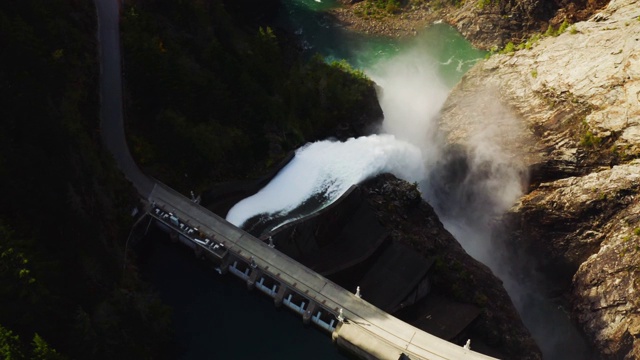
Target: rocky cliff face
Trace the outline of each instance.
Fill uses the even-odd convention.
[[[585,20],[607,4],[609,0],[408,0],[396,2],[389,0],[338,0],[346,6],[331,10],[330,14],[336,18],[342,25],[358,31],[374,34],[395,37],[399,36],[414,35],[421,29],[433,22],[444,20],[457,28],[476,47],[487,49],[494,47],[501,48],[510,41],[517,43],[522,42],[532,34],[545,31],[550,26],[556,29],[565,21],[572,23]],[[381,6],[390,3],[392,7]]]
[[[561,289],[572,303],[572,313],[604,358],[636,358],[640,356],[640,296],[640,203],[639,198],[640,158],[640,2],[636,0],[615,0],[587,21],[577,23],[559,36],[543,38],[530,49],[492,57],[473,68],[453,91],[442,112],[441,123],[449,143],[477,152],[485,140],[511,158],[512,166],[523,166],[529,169],[531,179],[528,192],[507,215],[514,227],[512,241],[520,246],[526,244],[542,254],[548,269],[562,269],[556,275],[560,283],[570,284]]]
[[[446,230],[433,209],[421,196],[415,185],[410,184],[389,174],[384,174],[369,180],[361,185],[366,198],[373,209],[380,224],[389,231],[391,240],[408,246],[426,258],[435,258],[430,275],[434,292],[440,293],[450,301],[456,301],[474,305],[480,308],[480,315],[470,327],[469,335],[475,350],[505,359],[541,359],[540,351],[522,322],[501,282],[488,267],[469,256],[452,235]]]
[[[629,163],[579,177],[571,177],[540,185],[536,190],[523,198],[513,212],[519,219],[522,240],[533,242],[542,242],[542,252],[550,255],[548,266],[559,265],[568,270],[567,275],[573,274],[571,286],[567,290],[573,306],[573,314],[605,358],[638,358],[640,347],[638,338],[640,321],[640,241],[640,199],[638,193],[640,182],[640,161],[634,160]]]
[[[477,1],[461,1],[461,5],[447,12],[445,19],[454,26],[468,39],[476,46],[488,49],[494,46],[502,47],[510,41],[518,42],[528,37],[532,33],[544,31],[550,26],[557,28],[565,20],[571,23],[578,21],[585,20],[609,1],[605,0],[580,0],[576,1],[566,0],[559,1],[537,0],[479,0]]]

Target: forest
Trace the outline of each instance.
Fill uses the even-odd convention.
[[[125,263],[125,245],[133,222],[132,209],[139,205],[136,192],[115,166],[113,159],[100,142],[96,15],[93,2],[80,0],[7,0],[0,3],[0,95],[1,100],[0,169],[0,359],[151,359],[174,358],[177,351],[172,343],[171,311],[141,278],[131,249]],[[127,131],[134,154],[144,170],[183,191],[192,188],[201,190],[219,181],[255,177],[301,144],[332,135],[336,127],[355,120],[373,122],[381,117],[372,82],[343,63],[328,64],[318,56],[303,56],[288,33],[271,25],[278,1],[200,1],[138,0],[127,1],[122,13]]]
[[[359,121],[370,123],[381,120],[382,114],[376,99],[373,84],[362,72],[351,69],[346,62],[327,63],[319,56],[304,55],[293,37],[280,27],[273,26],[277,2],[243,1],[240,5],[235,2],[209,1],[178,2],[167,0],[138,0],[127,2],[122,21],[127,110],[130,142],[138,162],[147,172],[184,192],[192,190],[202,191],[212,182],[254,178],[306,142],[333,137],[338,126]]]
[[[2,130],[0,136],[0,275],[0,358],[14,359],[115,358],[162,358],[170,335],[170,310],[159,301],[152,290],[141,281],[134,264],[123,270],[123,249],[132,221],[130,213],[137,204],[136,195],[130,185],[117,170],[113,160],[100,144],[96,16],[92,2],[63,0],[45,1],[4,1],[0,3],[0,92]]]

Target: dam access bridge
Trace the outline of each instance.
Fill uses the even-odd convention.
[[[194,250],[198,256],[204,256],[215,263],[220,273],[230,273],[245,281],[249,288],[255,288],[273,298],[277,305],[283,305],[300,314],[304,322],[310,322],[331,333],[336,344],[363,358],[374,359],[488,359],[492,358],[438,338],[400,320],[370,304],[356,294],[348,291],[278,251],[268,244],[237,227],[164,185],[156,183],[147,199],[151,205],[149,213],[161,227],[187,246]]]
[[[124,131],[122,99],[122,79],[119,32],[119,22],[120,0],[94,0],[97,9],[100,64],[101,133],[104,144],[114,157],[119,168],[132,183],[147,205],[147,213],[156,223],[193,250],[200,256],[205,256],[217,264],[220,273],[228,272],[244,280],[249,287],[255,287],[274,299],[275,303],[284,305],[301,315],[303,321],[313,323],[331,333],[336,344],[364,359],[494,359],[446,341],[425,332],[392,316],[285,255],[267,244],[235,226],[182,195],[142,173],[130,154]]]

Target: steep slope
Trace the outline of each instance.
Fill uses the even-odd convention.
[[[470,155],[486,144],[494,146],[511,159],[511,166],[526,168],[530,174],[529,191],[511,211],[507,219],[513,226],[512,243],[517,247],[526,246],[544,259],[541,269],[554,272],[560,290],[572,303],[572,313],[601,354],[609,358],[634,358],[640,356],[640,341],[638,337],[639,310],[636,294],[640,287],[637,280],[640,263],[640,219],[638,215],[638,158],[640,153],[640,8],[637,0],[615,0],[589,20],[577,23],[556,37],[544,37],[530,49],[494,56],[480,63],[467,74],[448,99],[441,116],[441,124],[449,144],[461,147]]]
[[[458,302],[477,306],[480,310],[480,315],[469,327],[466,337],[472,338],[472,345],[478,351],[505,359],[541,359],[540,350],[525,327],[502,283],[487,266],[471,257],[444,227],[433,208],[424,200],[414,184],[410,184],[389,174],[384,174],[369,180],[362,184],[368,202],[373,209],[380,224],[389,231],[391,240],[405,245],[426,258],[434,259],[434,265],[430,271],[431,291],[444,297],[447,302]],[[447,314],[451,321],[456,318],[454,314]],[[420,312],[409,307],[409,311]],[[467,339],[462,338],[461,344]]]

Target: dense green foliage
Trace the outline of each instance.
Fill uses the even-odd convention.
[[[485,9],[485,8],[495,4],[499,4],[499,0],[478,0],[476,4],[477,7],[482,10]]]
[[[182,191],[193,189],[200,190],[212,182],[251,177],[278,161],[289,151],[306,142],[332,136],[337,125],[370,116],[375,95],[371,81],[339,64],[328,65],[319,56],[305,61],[295,51],[285,34],[276,34],[271,27],[245,24],[239,25],[219,1],[200,2],[194,1],[147,0],[129,2],[124,11],[122,25],[127,95],[127,113],[134,153],[138,160],[150,173]]]
[[[170,334],[168,309],[141,280],[132,264],[123,265],[123,249],[132,224],[131,209],[137,205],[135,193],[116,168],[111,157],[101,145],[98,112],[98,73],[95,14],[92,1],[70,0],[8,0],[0,3],[0,90],[2,130],[0,134],[0,280],[0,358],[17,359],[89,358],[94,359],[145,359],[171,357],[167,347]],[[337,125],[362,117],[360,108],[375,100],[370,80],[344,63],[327,64],[318,57],[303,62],[270,28],[250,25],[261,14],[251,13],[237,22],[218,1],[175,2],[167,0],[138,2],[126,8],[123,21],[130,122],[133,143],[140,162],[186,189],[183,173],[188,173],[193,182],[247,176],[269,165],[303,142],[330,136]]]
[[[157,358],[163,350],[160,343],[168,337],[166,309],[138,279],[134,269],[122,270],[122,249],[132,222],[129,213],[135,204],[135,194],[116,169],[111,158],[100,145],[98,114],[98,75],[95,14],[92,1],[68,0],[5,0],[0,3],[0,102],[2,129],[0,133],[0,196],[3,205],[0,209],[0,321],[2,351],[12,352],[11,358],[55,359],[60,357],[52,348],[70,358],[112,359],[117,358]]]
[[[60,354],[54,349],[50,347],[48,343],[41,338],[38,334],[35,334],[31,343],[28,348],[21,342],[19,336],[14,334],[9,330],[0,325],[0,358],[7,360],[25,360],[29,359],[34,360],[65,360],[66,358]]]
[[[362,17],[367,18],[372,18],[381,19],[387,16],[395,14],[401,11],[408,3],[407,1],[393,0],[367,0],[363,2],[363,6],[359,7],[355,10],[355,14]]]
[[[399,10],[401,6],[401,2],[398,0],[367,0],[367,2],[371,4],[377,8],[378,9],[382,9],[390,13],[393,13]]]

